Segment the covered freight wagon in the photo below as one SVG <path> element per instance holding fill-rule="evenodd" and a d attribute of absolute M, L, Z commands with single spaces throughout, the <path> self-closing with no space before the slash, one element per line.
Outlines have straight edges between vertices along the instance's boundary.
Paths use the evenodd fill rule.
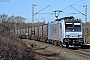
<path fill-rule="evenodd" d="M 38 40 L 39 34 L 39 27 L 37 26 L 35 26 L 35 40 Z"/>
<path fill-rule="evenodd" d="M 48 24 L 44 24 L 43 27 L 43 40 L 45 43 L 48 38 Z"/>
<path fill-rule="evenodd" d="M 31 39 L 31 30 L 33 29 L 29 28 L 28 29 L 28 39 Z"/>
<path fill-rule="evenodd" d="M 43 41 L 43 25 L 39 26 L 39 40 L 42 41 Z"/>
<path fill-rule="evenodd" d="M 35 37 L 35 27 L 32 27 L 31 32 L 31 39 L 33 39 L 34 41 Z"/>

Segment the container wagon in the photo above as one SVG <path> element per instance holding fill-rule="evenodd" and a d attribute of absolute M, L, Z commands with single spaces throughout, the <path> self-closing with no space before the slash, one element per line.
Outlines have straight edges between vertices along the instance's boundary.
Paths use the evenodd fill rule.
<path fill-rule="evenodd" d="M 39 34 L 39 27 L 37 26 L 35 26 L 35 38 L 33 39 L 38 40 Z"/>
<path fill-rule="evenodd" d="M 32 27 L 31 30 L 31 39 L 34 40 L 35 38 L 35 27 Z"/>
<path fill-rule="evenodd" d="M 41 41 L 43 41 L 43 25 L 40 25 L 39 28 L 39 38 L 37 38 Z"/>
<path fill-rule="evenodd" d="M 28 39 L 31 39 L 32 34 L 31 33 L 32 28 L 28 28 Z"/>
<path fill-rule="evenodd" d="M 48 24 L 44 24 L 43 27 L 43 42 L 47 42 L 48 36 Z"/>

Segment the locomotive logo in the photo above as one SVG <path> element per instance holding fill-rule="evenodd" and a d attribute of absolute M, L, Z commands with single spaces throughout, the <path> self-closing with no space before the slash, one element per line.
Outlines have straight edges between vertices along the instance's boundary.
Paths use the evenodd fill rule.
<path fill-rule="evenodd" d="M 54 27 L 52 25 L 52 35 L 54 35 Z"/>

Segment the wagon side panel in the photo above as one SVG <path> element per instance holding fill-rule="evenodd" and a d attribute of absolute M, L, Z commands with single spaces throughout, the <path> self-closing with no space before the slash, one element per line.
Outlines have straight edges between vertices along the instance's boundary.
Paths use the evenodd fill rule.
<path fill-rule="evenodd" d="M 43 33 L 42 26 L 39 26 L 39 40 L 42 41 L 43 40 L 43 36 L 42 33 L 43 35 L 42 31 Z"/>
<path fill-rule="evenodd" d="M 48 30 L 46 29 L 48 29 L 48 25 L 46 24 L 47 25 L 43 25 L 43 41 L 47 40 L 48 38 L 47 39 L 48 34 Z"/>

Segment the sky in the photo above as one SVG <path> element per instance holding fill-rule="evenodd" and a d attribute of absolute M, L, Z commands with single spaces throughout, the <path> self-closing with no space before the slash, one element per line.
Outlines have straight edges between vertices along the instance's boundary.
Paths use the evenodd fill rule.
<path fill-rule="evenodd" d="M 41 22 L 45 21 L 46 23 L 49 22 L 53 21 L 57 18 L 55 18 L 55 14 L 53 14 L 54 12 L 53 11 L 57 10 L 61 10 L 62 12 L 61 11 L 58 18 L 60 18 L 70 16 L 74 16 L 76 18 L 80 18 L 84 23 L 85 21 L 85 16 L 82 14 L 85 14 L 85 11 L 86 7 L 85 7 L 87 4 L 87 21 L 90 22 L 89 18 L 90 19 L 89 15 L 90 17 L 90 0 L 0 0 L 0 8 L 1 6 L 0 10 L 0 14 L 7 14 L 9 16 L 13 16 L 11 15 L 17 16 L 21 16 L 25 18 L 26 18 L 25 22 L 28 23 L 32 22 L 32 4 L 37 5 L 35 6 L 34 7 L 34 14 L 38 12 L 40 12 L 38 14 L 34 15 L 34 22 L 39 22 L 37 21 Z M 44 14 L 46 13 L 51 13 L 49 14 Z M 51 6 L 48 6 L 49 5 Z M 76 14 L 73 14 L 74 13 Z"/>

